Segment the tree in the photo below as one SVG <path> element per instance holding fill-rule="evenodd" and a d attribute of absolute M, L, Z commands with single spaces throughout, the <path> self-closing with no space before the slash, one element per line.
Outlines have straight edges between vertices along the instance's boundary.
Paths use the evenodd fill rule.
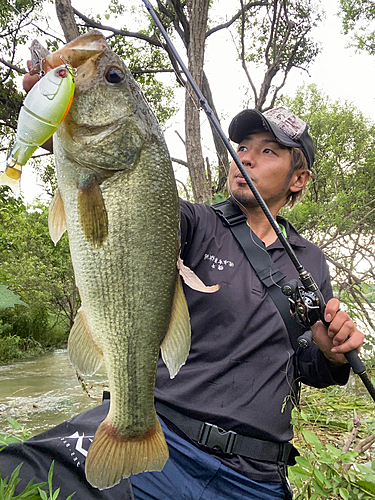
<path fill-rule="evenodd" d="M 20 311 L 19 315 L 12 311 L 5 313 L 15 318 L 20 315 L 26 317 L 41 317 L 47 314 L 46 321 L 49 325 L 50 331 L 56 323 L 67 333 L 72 326 L 80 303 L 79 295 L 76 289 L 67 236 L 64 235 L 59 244 L 55 247 L 49 236 L 47 219 L 48 215 L 48 208 L 37 201 L 33 206 L 27 207 L 20 198 L 16 199 L 11 195 L 8 187 L 0 187 L 0 257 L 2 264 L 0 270 L 0 283 L 7 286 L 16 293 L 30 306 L 29 310 Z"/>
<path fill-rule="evenodd" d="M 214 40 L 217 33 L 225 29 L 231 29 L 239 47 L 240 57 L 250 79 L 255 107 L 261 110 L 266 106 L 267 98 L 271 106 L 294 66 L 306 69 L 319 52 L 317 45 L 309 39 L 310 30 L 320 21 L 319 8 L 308 0 L 272 0 L 256 0 L 235 6 L 227 4 L 227 21 L 221 22 L 214 9 L 224 3 L 205 0 L 188 1 L 174 0 L 157 0 L 159 16 L 167 30 L 172 34 L 177 33 L 187 53 L 189 68 L 213 111 L 219 120 L 207 76 L 204 71 L 205 46 L 210 39 Z M 66 37 L 70 38 L 91 28 L 98 28 L 109 34 L 108 38 L 114 50 L 121 55 L 126 55 L 128 64 L 144 90 L 151 104 L 160 103 L 160 95 L 165 95 L 164 116 L 173 111 L 167 102 L 171 90 L 157 84 L 156 73 L 175 71 L 178 83 L 186 84 L 170 51 L 166 46 L 152 22 L 136 32 L 129 31 L 125 26 L 120 29 L 103 24 L 99 14 L 94 20 L 71 6 L 70 0 L 59 0 L 56 4 L 59 19 Z M 187 91 L 185 102 L 185 140 L 187 161 L 194 198 L 197 202 L 210 201 L 212 192 L 210 184 L 212 173 L 207 171 L 201 146 L 201 135 L 198 105 L 191 91 Z M 229 161 L 226 149 L 214 131 L 214 140 L 217 153 L 218 170 L 215 184 L 219 190 L 223 188 Z M 120 15 L 127 20 L 131 15 L 140 16 L 123 3 L 113 1 L 104 17 Z M 253 63 L 265 71 L 264 80 L 258 93 L 248 65 Z M 61 44 L 61 40 L 48 36 L 50 47 L 56 48 Z M 158 97 L 152 98 L 152 89 L 156 89 Z M 281 82 L 273 83 L 281 76 Z M 255 25 L 250 38 L 248 34 Z M 144 10 L 143 21 L 147 19 Z"/>
<path fill-rule="evenodd" d="M 371 0 L 340 0 L 340 11 L 339 13 L 342 19 L 342 24 L 345 35 L 346 34 L 352 33 L 352 45 L 360 50 L 363 50 L 367 52 L 371 55 L 375 55 L 375 27 L 374 23 L 375 17 L 375 3 Z"/>
<path fill-rule="evenodd" d="M 282 103 L 310 124 L 310 131 L 316 145 L 316 157 L 309 188 L 302 202 L 289 211 L 287 217 L 307 239 L 317 244 L 324 252 L 330 265 L 330 269 L 335 292 L 346 305 L 352 315 L 374 328 L 374 304 L 369 293 L 375 282 L 375 125 L 363 116 L 359 110 L 347 103 L 333 102 L 313 85 L 299 90 L 294 98 L 282 97 Z"/>

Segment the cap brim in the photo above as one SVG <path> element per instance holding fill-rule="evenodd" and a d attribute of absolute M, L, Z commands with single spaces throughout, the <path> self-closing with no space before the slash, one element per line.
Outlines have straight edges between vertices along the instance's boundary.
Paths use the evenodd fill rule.
<path fill-rule="evenodd" d="M 278 126 L 268 121 L 258 110 L 252 109 L 245 109 L 234 117 L 229 127 L 229 138 L 234 142 L 238 144 L 246 137 L 255 131 L 263 130 L 271 132 L 279 143 L 288 147 L 296 147 L 301 148 L 301 144 L 294 141 Z"/>

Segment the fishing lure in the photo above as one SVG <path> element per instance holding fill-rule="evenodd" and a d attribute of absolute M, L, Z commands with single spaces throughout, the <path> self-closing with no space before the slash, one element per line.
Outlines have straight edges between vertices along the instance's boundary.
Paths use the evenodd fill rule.
<path fill-rule="evenodd" d="M 69 111 L 73 99 L 75 84 L 75 69 L 68 64 L 63 64 L 46 73 L 33 87 L 26 97 L 18 117 L 16 140 L 8 157 L 6 169 L 0 176 L 0 185 L 8 185 L 14 192 L 19 192 L 22 167 L 29 160 L 36 149 L 47 141 L 56 131 Z"/>

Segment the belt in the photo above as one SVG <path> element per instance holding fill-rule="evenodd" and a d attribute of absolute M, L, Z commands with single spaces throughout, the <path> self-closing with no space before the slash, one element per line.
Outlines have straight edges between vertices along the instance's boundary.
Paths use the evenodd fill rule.
<path fill-rule="evenodd" d="M 294 457 L 299 454 L 292 444 L 288 442 L 279 443 L 250 437 L 231 431 L 224 430 L 213 424 L 207 422 L 203 422 L 187 416 L 156 400 L 155 405 L 157 413 L 162 417 L 164 417 L 180 429 L 185 435 L 198 444 L 211 449 L 221 451 L 229 455 L 239 455 L 256 460 L 277 463 L 291 464 L 294 463 Z"/>

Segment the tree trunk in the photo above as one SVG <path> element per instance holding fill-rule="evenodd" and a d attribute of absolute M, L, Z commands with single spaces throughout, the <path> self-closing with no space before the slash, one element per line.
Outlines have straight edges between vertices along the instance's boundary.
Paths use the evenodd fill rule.
<path fill-rule="evenodd" d="M 73 40 L 79 36 L 79 30 L 74 18 L 74 14 L 72 6 L 70 0 L 56 0 L 55 4 L 57 16 L 64 33 L 65 38 L 68 43 Z"/>
<path fill-rule="evenodd" d="M 186 148 L 187 161 L 193 190 L 194 201 L 198 203 L 211 202 L 211 190 L 205 172 L 205 164 L 202 152 L 201 143 L 200 113 L 198 100 L 189 86 L 188 86 L 185 99 L 185 126 Z M 209 5 L 210 0 L 189 0 L 188 6 L 190 21 L 190 39 L 188 49 L 188 64 L 189 70 L 200 89 L 202 89 L 203 71 L 205 44 L 205 35 L 206 31 Z"/>
<path fill-rule="evenodd" d="M 214 128 L 210 123 L 214 141 L 216 151 L 218 160 L 218 182 L 216 188 L 216 192 L 223 190 L 227 179 L 229 168 L 229 162 L 228 151 L 221 138 L 217 132 Z M 202 89 L 204 97 L 205 97 L 217 120 L 220 124 L 220 122 L 213 100 L 213 98 L 208 80 L 204 72 L 203 76 Z"/>

